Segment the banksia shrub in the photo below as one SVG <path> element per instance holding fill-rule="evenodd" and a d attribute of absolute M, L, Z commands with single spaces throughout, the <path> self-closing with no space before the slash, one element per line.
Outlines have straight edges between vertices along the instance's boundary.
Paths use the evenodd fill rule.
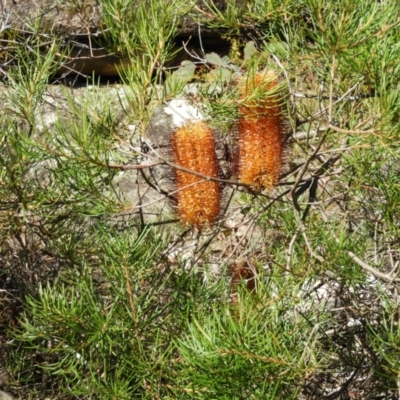
<path fill-rule="evenodd" d="M 283 165 L 285 124 L 282 107 L 282 100 L 277 89 L 278 79 L 273 71 L 257 73 L 253 76 L 242 79 L 239 83 L 240 97 L 249 99 L 239 110 L 238 133 L 238 148 L 236 156 L 236 173 L 240 182 L 249 186 L 253 192 L 260 193 L 263 189 L 270 188 L 278 182 Z"/>
<path fill-rule="evenodd" d="M 210 225 L 215 222 L 219 215 L 221 206 L 221 188 L 218 182 L 206 180 L 204 178 L 179 169 L 175 169 L 175 178 L 178 191 L 177 196 L 179 217 L 182 223 L 189 225 L 200 227 L 206 225 Z M 209 177 L 218 177 L 218 167 L 215 149 L 215 143 L 212 131 L 204 121 L 196 121 L 178 128 L 173 132 L 172 143 L 173 161 L 177 165 Z"/>

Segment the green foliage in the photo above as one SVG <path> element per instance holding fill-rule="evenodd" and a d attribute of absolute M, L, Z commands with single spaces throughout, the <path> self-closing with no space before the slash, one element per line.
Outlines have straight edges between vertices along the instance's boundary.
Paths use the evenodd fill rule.
<path fill-rule="evenodd" d="M 165 98 L 171 95 L 183 92 L 184 86 L 194 79 L 195 69 L 196 67 L 194 63 L 189 61 L 184 61 L 181 66 L 166 78 L 164 83 L 165 93 Z"/>
<path fill-rule="evenodd" d="M 158 251 L 161 242 L 148 231 L 134 240 L 130 234 L 118 239 L 114 231 L 98 230 L 95 234 L 94 245 L 102 251 L 94 265 L 83 264 L 80 268 L 62 273 L 54 285 L 47 285 L 39 288 L 38 299 L 28 299 L 27 308 L 28 312 L 22 325 L 22 329 L 17 338 L 31 348 L 37 348 L 48 360 L 45 371 L 69 382 L 69 391 L 78 395 L 111 398 L 131 398 L 141 392 L 147 379 L 154 384 L 157 375 L 166 367 L 162 360 L 169 351 L 169 346 L 161 340 L 161 331 L 167 328 L 171 305 L 160 306 L 158 296 L 165 286 L 154 273 L 150 263 Z M 175 327 L 171 324 L 168 328 L 172 334 Z"/>
<path fill-rule="evenodd" d="M 104 10 L 103 17 L 103 22 L 107 28 L 105 38 L 110 49 L 118 54 L 126 57 L 131 61 L 131 65 L 128 69 L 121 71 L 121 75 L 129 87 L 129 94 L 133 118 L 138 121 L 142 134 L 144 134 L 153 109 L 160 101 L 157 91 L 156 85 L 160 83 L 162 75 L 162 69 L 175 53 L 173 40 L 177 34 L 178 25 L 182 17 L 192 8 L 193 4 L 183 0 L 164 1 L 150 0 L 133 2 L 129 0 L 103 0 L 102 5 Z M 172 87 L 167 86 L 167 94 L 171 93 Z M 174 91 L 181 89 L 174 86 Z"/>
<path fill-rule="evenodd" d="M 301 318 L 293 308 L 293 299 L 300 295 L 299 288 L 278 275 L 257 286 L 257 295 L 250 295 L 244 290 L 239 292 L 238 302 L 228 308 L 226 304 L 215 305 L 211 310 L 199 310 L 195 315 L 189 327 L 189 331 L 178 344 L 184 363 L 181 375 L 187 379 L 186 391 L 192 392 L 195 398 L 203 399 L 216 398 L 236 399 L 249 398 L 272 398 L 284 394 L 290 398 L 297 398 L 297 390 L 301 385 L 299 379 L 319 367 L 315 357 L 319 349 L 315 347 L 316 332 L 312 330 L 316 314 L 307 311 Z M 304 347 L 305 342 L 310 343 L 309 347 Z M 287 292 L 290 286 L 292 292 Z"/>
<path fill-rule="evenodd" d="M 226 0 L 226 10 L 221 11 L 216 2 L 210 0 L 206 0 L 205 3 L 208 12 L 201 13 L 198 17 L 201 21 L 214 28 L 225 28 L 229 34 L 236 35 L 240 33 L 243 29 L 248 28 L 268 27 L 269 29 L 280 20 L 286 21 L 292 17 L 297 7 L 297 3 L 291 0 L 277 1 L 269 1 L 257 0 L 250 2 L 245 2 L 238 0 Z"/>
<path fill-rule="evenodd" d="M 361 397 L 394 396 L 398 392 L 399 356 L 398 302 L 397 297 L 400 234 L 399 121 L 400 6 L 397 1 L 345 0 L 227 1 L 226 11 L 207 0 L 203 10 L 182 0 L 162 1 L 103 0 L 102 5 L 107 48 L 130 60 L 130 66 L 121 71 L 123 85 L 116 88 L 118 105 L 96 84 L 77 97 L 68 89 L 56 90 L 48 84 L 62 57 L 57 39 L 49 44 L 6 34 L 16 48 L 1 59 L 9 63 L 0 99 L 4 112 L 0 117 L 0 224 L 1 292 L 14 298 L 15 310 L 5 300 L 0 317 L 0 333 L 12 347 L 3 362 L 13 376 L 10 390 L 22 398 L 95 399 L 223 399 L 324 398 L 336 393 L 344 398 L 357 391 Z M 245 99 L 240 98 L 236 84 L 239 77 L 250 79 L 261 69 L 272 69 L 280 75 L 281 83 L 273 94 L 286 92 L 291 140 L 287 153 L 287 166 L 276 189 L 256 195 L 237 185 L 234 175 L 228 183 L 223 217 L 216 226 L 198 233 L 168 222 L 165 191 L 159 176 L 144 163 L 165 164 L 140 146 L 156 107 L 179 96 L 198 106 L 219 132 L 217 152 L 234 147 L 238 107 L 272 94 L 259 87 Z M 203 27 L 221 30 L 232 44 L 230 57 L 206 51 L 188 59 L 172 70 L 166 68 L 178 50 L 174 43 L 182 18 L 190 15 Z M 256 270 L 256 291 L 249 290 L 248 282 L 230 280 L 231 267 L 243 261 Z M 118 188 L 123 178 L 136 189 L 125 197 Z M 188 94 L 187 83 L 193 84 L 194 94 Z M 147 226 L 147 215 L 156 216 Z"/>
<path fill-rule="evenodd" d="M 111 46 L 120 53 L 128 55 L 132 57 L 137 57 L 139 62 L 146 60 L 150 62 L 157 61 L 163 63 L 171 57 L 171 41 L 177 32 L 177 27 L 180 21 L 180 17 L 186 14 L 192 8 L 193 4 L 189 2 L 180 0 L 175 0 L 167 2 L 159 2 L 154 0 L 138 1 L 133 3 L 127 0 L 105 0 L 101 2 L 104 9 L 103 22 L 109 30 L 107 37 Z"/>
<path fill-rule="evenodd" d="M 5 109 L 8 113 L 16 114 L 14 115 L 27 123 L 32 130 L 35 124 L 35 113 L 42 99 L 42 96 L 47 86 L 49 77 L 53 74 L 60 64 L 55 61 L 55 56 L 60 49 L 56 42 L 52 42 L 46 52 L 45 56 L 42 55 L 40 42 L 34 44 L 32 51 L 28 52 L 21 46 L 18 47 L 16 57 L 22 61 L 10 69 L 8 76 L 10 89 L 7 94 Z"/>

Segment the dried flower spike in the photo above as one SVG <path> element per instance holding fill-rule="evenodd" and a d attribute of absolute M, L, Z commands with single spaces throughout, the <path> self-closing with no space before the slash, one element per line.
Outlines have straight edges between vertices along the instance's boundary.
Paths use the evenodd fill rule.
<path fill-rule="evenodd" d="M 219 215 L 221 206 L 221 191 L 219 183 L 214 181 L 208 181 L 201 177 L 178 169 L 176 169 L 175 174 L 178 193 L 178 213 L 181 221 L 185 224 L 200 227 L 204 225 L 210 225 L 215 222 Z M 196 121 L 178 128 L 173 132 L 172 145 L 173 157 L 174 163 L 187 169 L 195 171 L 205 176 L 218 178 L 218 166 L 215 151 L 215 144 L 212 131 L 204 121 Z"/>
<path fill-rule="evenodd" d="M 271 91 L 278 86 L 278 78 L 273 71 L 257 73 L 252 77 L 242 79 L 239 83 L 239 88 L 242 98 L 249 98 L 245 105 L 241 106 L 239 110 L 238 132 L 239 136 L 239 148 L 237 154 L 237 173 L 239 181 L 248 185 L 257 194 L 266 188 L 270 188 L 278 182 L 283 164 L 284 142 L 284 132 L 285 128 L 281 100 L 278 93 L 252 100 L 251 96 L 254 92 Z"/>
<path fill-rule="evenodd" d="M 246 284 L 244 286 L 248 291 L 252 293 L 256 293 L 257 285 L 258 273 L 258 269 L 255 264 L 248 261 L 238 261 L 230 265 L 228 273 L 229 273 L 231 280 L 230 284 L 231 290 L 231 301 L 233 305 L 237 304 L 238 298 L 238 288 L 242 283 Z"/>

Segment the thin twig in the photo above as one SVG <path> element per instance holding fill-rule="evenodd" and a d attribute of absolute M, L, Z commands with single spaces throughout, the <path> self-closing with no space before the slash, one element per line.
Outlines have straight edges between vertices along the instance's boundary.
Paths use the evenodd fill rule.
<path fill-rule="evenodd" d="M 352 251 L 348 251 L 347 254 L 353 261 L 366 271 L 370 273 L 374 276 L 388 283 L 399 282 L 400 278 L 394 278 L 390 274 L 386 274 L 378 270 L 367 263 L 361 259 L 354 253 Z M 320 212 L 324 221 L 324 222 L 328 223 L 328 218 L 326 214 L 323 209 L 319 207 Z M 338 244 L 340 244 L 340 240 L 338 239 L 337 235 L 333 233 L 334 240 Z"/>
<path fill-rule="evenodd" d="M 314 151 L 308 158 L 304 164 L 303 167 L 299 173 L 293 186 L 290 193 L 292 197 L 294 206 L 297 211 L 301 210 L 297 200 L 298 196 L 296 194 L 296 190 L 300 183 L 303 177 L 306 172 L 311 161 L 317 154 L 321 147 L 327 135 L 328 134 L 324 134 L 321 139 L 319 143 Z"/>

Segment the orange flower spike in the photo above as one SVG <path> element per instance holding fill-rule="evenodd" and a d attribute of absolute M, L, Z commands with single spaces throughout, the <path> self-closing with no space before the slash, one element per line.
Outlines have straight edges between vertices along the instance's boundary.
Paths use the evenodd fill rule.
<path fill-rule="evenodd" d="M 202 177 L 177 169 L 176 168 L 175 173 L 178 192 L 178 213 L 181 221 L 186 225 L 191 225 L 199 227 L 206 225 L 210 225 L 215 222 L 219 215 L 221 206 L 221 192 L 219 183 L 214 181 L 205 181 Z M 172 145 L 174 163 L 183 167 L 197 172 L 205 176 L 218 178 L 218 166 L 215 151 L 215 145 L 212 131 L 204 121 L 197 121 L 178 128 L 173 132 Z"/>
<path fill-rule="evenodd" d="M 239 181 L 248 185 L 255 192 L 260 192 L 266 188 L 270 188 L 278 182 L 283 165 L 284 143 L 284 125 L 282 113 L 282 108 L 279 97 L 275 94 L 260 99 L 256 101 L 250 100 L 239 109 L 239 119 L 238 128 L 239 132 L 238 171 L 238 177 Z M 252 78 L 247 78 L 245 82 L 241 81 L 239 87 L 242 98 L 247 97 L 260 87 L 268 91 L 274 88 L 278 85 L 278 79 L 274 72 L 270 71 L 266 73 L 258 73 Z"/>

